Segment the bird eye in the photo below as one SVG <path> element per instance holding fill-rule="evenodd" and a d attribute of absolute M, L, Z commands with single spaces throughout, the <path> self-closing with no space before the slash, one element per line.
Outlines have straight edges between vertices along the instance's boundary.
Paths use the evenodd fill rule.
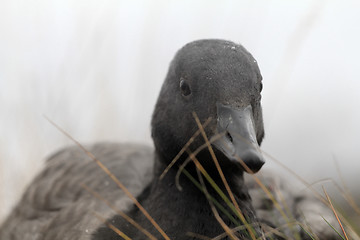
<path fill-rule="evenodd" d="M 190 86 L 186 83 L 184 79 L 181 79 L 180 82 L 180 86 L 181 92 L 183 96 L 187 96 L 191 94 L 191 91 Z"/>

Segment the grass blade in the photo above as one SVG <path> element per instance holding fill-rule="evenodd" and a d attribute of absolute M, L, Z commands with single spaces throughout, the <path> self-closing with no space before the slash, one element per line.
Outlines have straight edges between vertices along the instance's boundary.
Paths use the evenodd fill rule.
<path fill-rule="evenodd" d="M 114 211 L 118 214 L 135 227 L 150 239 L 153 240 L 157 240 L 157 238 L 155 237 L 145 229 L 139 225 L 139 224 L 126 214 L 118 209 L 108 201 L 99 194 L 84 184 L 81 184 L 81 185 L 84 189 L 90 193 L 95 197 L 103 202 Z"/>
<path fill-rule="evenodd" d="M 347 235 L 339 218 L 336 212 L 335 208 L 334 208 L 330 198 L 327 193 L 324 187 L 323 186 L 323 190 L 325 194 L 326 198 L 328 201 L 335 216 L 339 224 L 339 225 L 341 228 L 346 240 L 348 240 L 348 239 Z"/>
<path fill-rule="evenodd" d="M 196 113 L 194 111 L 193 113 L 193 117 L 194 117 L 197 124 L 205 141 L 212 158 L 215 164 L 219 174 L 226 189 L 234 206 L 241 217 L 242 222 L 247 226 L 249 226 L 248 228 L 249 234 L 250 232 L 251 239 L 255 240 L 256 239 L 254 231 L 248 224 L 239 207 L 231 190 L 225 177 L 218 161 L 216 157 L 213 149 L 204 130 L 203 126 L 200 121 Z"/>
<path fill-rule="evenodd" d="M 142 206 L 137 200 L 128 190 L 104 164 L 99 160 L 89 151 L 69 134 L 59 126 L 47 117 L 45 115 L 45 117 L 50 123 L 67 137 L 75 143 L 79 148 L 83 150 L 85 154 L 87 154 L 89 158 L 90 158 L 108 175 L 117 185 L 133 202 L 139 209 L 143 214 L 152 224 L 157 230 L 166 240 L 170 240 L 170 239 L 167 235 L 162 229 Z"/>
<path fill-rule="evenodd" d="M 110 223 L 105 220 L 107 219 L 105 219 L 101 216 L 95 212 L 93 212 L 94 215 L 106 225 L 116 233 L 124 239 L 127 240 L 131 240 L 131 238 L 129 237 L 124 233 L 116 227 Z"/>

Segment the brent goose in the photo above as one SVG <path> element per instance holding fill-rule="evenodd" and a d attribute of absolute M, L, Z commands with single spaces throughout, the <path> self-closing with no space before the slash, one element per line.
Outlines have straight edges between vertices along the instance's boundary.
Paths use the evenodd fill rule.
<path fill-rule="evenodd" d="M 259 148 L 264 135 L 261 105 L 262 78 L 256 60 L 243 46 L 225 40 L 200 40 L 189 43 L 180 49 L 171 63 L 154 110 L 151 124 L 155 150 L 139 144 L 125 144 L 103 143 L 88 146 L 88 150 L 112 172 L 117 179 L 136 197 L 138 201 L 158 225 L 153 224 L 123 191 L 78 147 L 68 147 L 58 152 L 49 158 L 46 167 L 29 186 L 21 200 L 0 229 L 0 239 L 70 240 L 131 239 L 196 239 L 201 235 L 211 238 L 227 232 L 222 239 L 265 239 L 263 231 L 257 218 L 243 176 L 244 171 L 251 173 L 258 172 L 264 163 L 264 159 Z M 111 208 L 116 208 L 119 212 L 114 212 Z"/>

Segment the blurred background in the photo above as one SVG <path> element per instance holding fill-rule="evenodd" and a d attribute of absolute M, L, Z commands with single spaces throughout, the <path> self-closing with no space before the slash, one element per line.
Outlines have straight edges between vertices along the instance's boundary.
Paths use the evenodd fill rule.
<path fill-rule="evenodd" d="M 324 185 L 338 204 L 342 205 L 340 194 L 333 186 L 331 179 L 341 184 L 341 175 L 353 195 L 359 199 L 360 145 L 360 60 L 360 4 L 358 0 L 333 0 L 313 1 L 305 0 L 283 1 L 279 0 L 219 1 L 212 0 L 182 1 L 79 0 L 75 1 L 65 0 L 0 1 L 0 218 L 0 222 L 17 202 L 22 192 L 37 172 L 42 169 L 46 156 L 72 142 L 46 120 L 44 115 L 54 121 L 76 139 L 85 144 L 97 141 L 135 141 L 151 145 L 150 128 L 151 113 L 170 61 L 178 49 L 189 41 L 205 38 L 221 38 L 243 44 L 257 59 L 264 79 L 263 106 L 266 135 L 262 148 L 266 152 L 308 181 L 318 186 Z M 265 168 L 273 169 L 280 175 L 292 175 L 269 157 Z"/>

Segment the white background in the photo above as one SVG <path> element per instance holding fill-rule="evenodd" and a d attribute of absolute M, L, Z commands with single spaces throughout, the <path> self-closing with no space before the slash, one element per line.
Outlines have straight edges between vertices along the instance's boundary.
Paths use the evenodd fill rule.
<path fill-rule="evenodd" d="M 182 1 L 68 0 L 1 0 L 0 8 L 0 221 L 16 202 L 24 188 L 43 165 L 45 157 L 55 150 L 71 142 L 44 119 L 45 114 L 83 144 L 101 140 L 134 141 L 151 144 L 150 123 L 151 113 L 170 60 L 178 49 L 187 42 L 203 38 L 223 38 L 243 44 L 257 58 L 264 79 L 263 104 L 266 137 L 262 148 L 310 182 L 326 178 L 339 180 L 335 159 L 354 195 L 359 193 L 357 185 L 360 171 L 360 60 L 360 5 L 358 0 L 291 1 L 269 0 L 229 1 L 202 0 L 196 1 Z M 265 168 L 274 168 L 281 174 L 287 173 L 269 158 Z M 328 188 L 332 188 L 330 183 L 322 182 Z"/>

